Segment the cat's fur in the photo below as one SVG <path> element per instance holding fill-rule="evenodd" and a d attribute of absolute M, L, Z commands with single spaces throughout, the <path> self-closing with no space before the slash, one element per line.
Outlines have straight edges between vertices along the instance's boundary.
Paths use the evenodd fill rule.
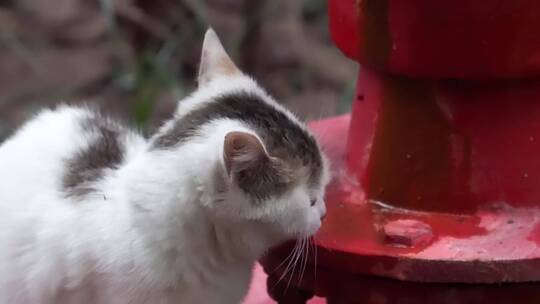
<path fill-rule="evenodd" d="M 42 112 L 26 124 L 0 147 L 0 303 L 41 303 L 45 304 L 86 303 L 239 303 L 247 291 L 254 262 L 268 248 L 288 239 L 309 236 L 318 229 L 325 211 L 323 197 L 328 178 L 327 163 L 315 140 L 295 117 L 272 99 L 250 78 L 241 73 L 226 54 L 214 32 L 210 29 L 205 36 L 199 76 L 199 89 L 180 103 L 174 117 L 149 139 L 88 109 L 64 106 Z"/>

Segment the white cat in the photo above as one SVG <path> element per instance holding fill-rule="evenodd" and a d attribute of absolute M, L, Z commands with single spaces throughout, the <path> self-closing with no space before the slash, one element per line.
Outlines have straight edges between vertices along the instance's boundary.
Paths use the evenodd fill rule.
<path fill-rule="evenodd" d="M 205 35 L 199 75 L 199 88 L 190 96 L 179 102 L 177 113 L 150 140 L 125 127 L 88 109 L 64 106 L 42 112 L 26 124 L 0 147 L 0 303 L 239 303 L 247 291 L 254 262 L 270 247 L 288 239 L 310 236 L 318 229 L 325 211 L 323 197 L 328 178 L 327 163 L 315 140 L 302 123 L 265 93 L 253 80 L 239 71 L 227 55 L 215 33 L 210 29 Z"/>

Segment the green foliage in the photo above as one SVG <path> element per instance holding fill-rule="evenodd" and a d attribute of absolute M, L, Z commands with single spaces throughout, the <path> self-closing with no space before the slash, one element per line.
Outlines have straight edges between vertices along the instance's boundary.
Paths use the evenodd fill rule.
<path fill-rule="evenodd" d="M 357 79 L 353 78 L 347 83 L 345 88 L 339 98 L 338 104 L 337 105 L 336 114 L 343 114 L 351 111 L 352 105 L 353 102 L 355 98 L 356 88 Z"/>
<path fill-rule="evenodd" d="M 320 18 L 325 18 L 326 16 L 326 11 L 327 1 L 325 0 L 303 0 L 302 7 L 302 11 L 304 20 L 308 22 L 312 22 L 315 21 Z"/>

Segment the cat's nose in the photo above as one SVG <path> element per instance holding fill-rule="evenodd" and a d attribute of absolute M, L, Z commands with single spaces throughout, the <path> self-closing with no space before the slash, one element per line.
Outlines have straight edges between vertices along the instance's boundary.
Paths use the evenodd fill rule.
<path fill-rule="evenodd" d="M 323 213 L 320 217 L 321 222 L 325 219 L 326 215 L 326 213 Z"/>
<path fill-rule="evenodd" d="M 326 206 L 324 202 L 323 203 L 322 205 L 321 203 L 321 210 L 320 208 L 321 213 L 320 214 L 320 218 L 321 222 L 323 221 L 326 216 L 327 212 Z"/>

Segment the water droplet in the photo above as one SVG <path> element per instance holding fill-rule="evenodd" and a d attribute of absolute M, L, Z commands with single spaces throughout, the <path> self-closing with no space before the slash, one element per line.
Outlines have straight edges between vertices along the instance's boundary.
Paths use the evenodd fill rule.
<path fill-rule="evenodd" d="M 406 155 L 406 159 L 411 159 L 412 157 L 412 155 L 408 153 Z"/>
<path fill-rule="evenodd" d="M 532 142 L 536 139 L 532 136 L 530 136 L 529 139 L 530 142 Z"/>
<path fill-rule="evenodd" d="M 524 173 L 523 176 L 523 178 L 528 178 L 529 177 L 528 173 Z"/>

